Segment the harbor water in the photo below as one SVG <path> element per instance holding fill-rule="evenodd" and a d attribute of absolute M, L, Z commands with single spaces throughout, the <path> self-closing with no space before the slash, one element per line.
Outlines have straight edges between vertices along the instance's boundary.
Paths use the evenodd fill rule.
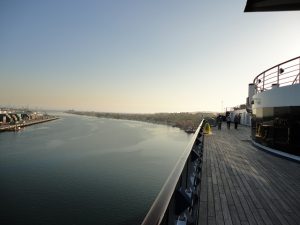
<path fill-rule="evenodd" d="M 0 224 L 21 225 L 97 225 L 111 225 L 140 224 L 162 186 L 192 136 L 178 129 L 161 125 L 133 121 L 104 119 L 93 117 L 71 115 L 62 113 L 59 120 L 27 127 L 19 132 L 0 133 Z"/>

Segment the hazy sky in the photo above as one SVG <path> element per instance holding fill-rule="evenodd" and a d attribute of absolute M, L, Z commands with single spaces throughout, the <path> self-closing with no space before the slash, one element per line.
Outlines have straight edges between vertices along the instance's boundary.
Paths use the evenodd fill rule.
<path fill-rule="evenodd" d="M 12 105 L 58 109 L 72 109 L 117 112 L 172 112 L 205 110 L 210 111 L 218 111 L 227 106 L 234 106 L 245 103 L 248 85 L 258 73 L 274 65 L 300 55 L 300 12 L 242 13 L 247 0 L 200 0 L 181 1 L 173 0 L 102 0 L 76 1 L 48 0 L 27 1 L 1 0 L 0 5 L 0 105 Z"/>

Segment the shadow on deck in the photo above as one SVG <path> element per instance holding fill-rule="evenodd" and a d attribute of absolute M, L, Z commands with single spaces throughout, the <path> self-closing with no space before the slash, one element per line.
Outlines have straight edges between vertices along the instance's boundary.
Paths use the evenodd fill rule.
<path fill-rule="evenodd" d="M 246 127 L 239 127 L 237 131 L 232 127 L 228 131 L 224 123 L 221 131 L 214 128 L 211 135 L 205 135 L 201 186 L 200 193 L 200 199 L 199 224 L 255 224 L 259 225 L 266 224 L 280 224 L 285 225 L 300 224 L 300 164 L 271 155 L 252 146 L 250 136 L 250 128 Z"/>

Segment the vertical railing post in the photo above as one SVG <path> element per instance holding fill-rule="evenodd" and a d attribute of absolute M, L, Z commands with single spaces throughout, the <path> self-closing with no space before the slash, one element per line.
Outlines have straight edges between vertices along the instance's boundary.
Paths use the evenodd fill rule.
<path fill-rule="evenodd" d="M 190 168 L 189 169 L 190 163 L 189 164 L 190 155 L 188 159 L 187 158 L 186 167 L 186 171 L 185 184 L 186 184 L 185 189 L 188 189 L 189 185 L 188 178 L 189 180 L 189 176 Z"/>
<path fill-rule="evenodd" d="M 263 90 L 264 92 L 264 88 L 265 78 L 265 73 L 263 73 Z"/>
<path fill-rule="evenodd" d="M 173 195 L 168 208 L 168 218 L 166 222 L 166 225 L 169 224 L 171 224 L 174 220 L 175 222 L 176 217 L 175 219 L 175 198 L 174 193 Z"/>
<path fill-rule="evenodd" d="M 186 180 L 187 174 L 187 163 L 186 163 L 182 171 L 181 177 L 182 177 L 181 187 L 183 190 L 186 189 L 187 185 L 187 178 Z"/>
<path fill-rule="evenodd" d="M 280 67 L 279 69 L 280 66 L 278 64 L 277 71 L 277 83 L 279 86 L 279 79 L 280 71 Z"/>

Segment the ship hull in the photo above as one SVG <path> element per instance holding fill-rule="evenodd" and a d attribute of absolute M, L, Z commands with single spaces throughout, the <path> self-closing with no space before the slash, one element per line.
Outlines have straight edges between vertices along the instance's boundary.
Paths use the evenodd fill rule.
<path fill-rule="evenodd" d="M 300 156 L 300 84 L 293 85 L 282 87 L 277 87 L 267 91 L 258 93 L 253 96 L 254 103 L 252 106 L 252 137 L 253 141 L 263 146 L 276 150 L 299 156 Z"/>

